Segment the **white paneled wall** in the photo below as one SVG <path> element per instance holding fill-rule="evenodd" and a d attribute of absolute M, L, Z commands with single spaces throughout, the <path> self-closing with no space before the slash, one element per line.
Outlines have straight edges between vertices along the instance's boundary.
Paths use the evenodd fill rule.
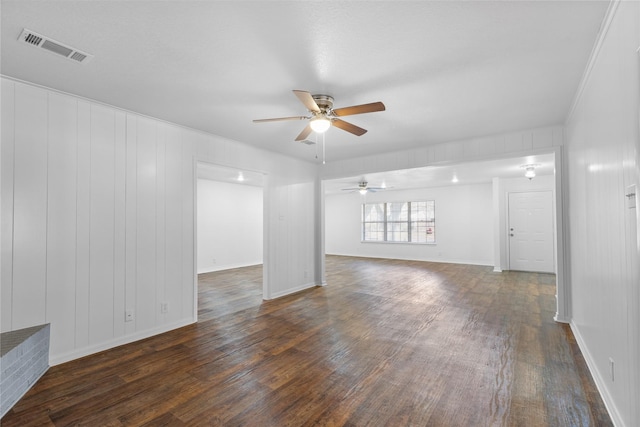
<path fill-rule="evenodd" d="M 267 175 L 268 212 L 264 214 L 273 256 L 265 256 L 267 274 L 266 297 L 282 295 L 314 285 L 317 248 L 313 224 L 315 212 L 314 191 L 317 179 L 316 166 L 94 102 L 2 78 L 2 247 L 1 330 L 6 331 L 51 322 L 51 360 L 54 364 L 194 322 L 195 318 L 195 160 L 259 171 Z M 133 320 L 125 322 L 125 311 L 133 312 Z M 167 314 L 160 311 L 162 302 L 170 305 Z"/>
<path fill-rule="evenodd" d="M 325 245 L 327 253 L 343 255 L 459 263 L 486 265 L 493 265 L 493 227 L 492 184 L 478 184 L 406 190 L 391 190 L 375 193 L 368 193 L 365 198 L 358 193 L 342 194 L 327 196 L 325 200 L 325 214 L 326 230 Z M 361 203 L 404 201 L 421 201 L 423 200 L 435 200 L 436 226 L 436 244 L 361 243 Z"/>
<path fill-rule="evenodd" d="M 638 231 L 638 209 L 627 209 L 626 201 L 627 186 L 639 183 L 639 91 L 640 70 L 637 49 L 640 42 L 640 2 L 613 2 L 571 115 L 566 126 L 567 138 L 570 234 L 572 317 L 571 325 L 615 424 L 619 426 L 640 426 L 640 313 Z M 615 375 L 611 376 L 610 358 L 614 361 Z"/>
<path fill-rule="evenodd" d="M 332 179 L 378 172 L 407 169 L 445 163 L 463 162 L 497 158 L 510 157 L 524 154 L 549 153 L 563 144 L 563 126 L 554 126 L 543 128 L 526 130 L 512 133 L 495 135 L 433 145 L 426 145 L 420 148 L 392 153 L 378 154 L 365 157 L 327 163 L 321 170 L 321 179 Z"/>

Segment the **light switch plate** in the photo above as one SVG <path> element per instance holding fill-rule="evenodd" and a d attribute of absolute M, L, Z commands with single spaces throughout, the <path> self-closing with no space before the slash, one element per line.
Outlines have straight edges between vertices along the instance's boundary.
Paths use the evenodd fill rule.
<path fill-rule="evenodd" d="M 626 202 L 627 208 L 632 209 L 636 208 L 636 185 L 634 184 L 629 186 L 628 186 L 625 194 L 626 198 Z"/>

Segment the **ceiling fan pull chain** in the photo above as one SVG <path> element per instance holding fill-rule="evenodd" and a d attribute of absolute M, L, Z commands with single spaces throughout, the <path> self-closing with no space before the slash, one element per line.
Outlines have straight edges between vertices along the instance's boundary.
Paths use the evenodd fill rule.
<path fill-rule="evenodd" d="M 323 157 L 323 165 L 326 164 L 326 159 L 325 142 L 325 135 L 323 132 L 322 136 L 323 142 L 322 140 Z"/>
<path fill-rule="evenodd" d="M 314 133 L 315 141 L 315 146 L 316 152 L 315 157 L 317 161 L 318 158 L 318 137 L 317 133 Z"/>

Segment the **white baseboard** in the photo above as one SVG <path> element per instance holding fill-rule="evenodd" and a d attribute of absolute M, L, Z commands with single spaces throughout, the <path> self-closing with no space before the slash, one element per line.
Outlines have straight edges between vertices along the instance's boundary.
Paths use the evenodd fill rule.
<path fill-rule="evenodd" d="M 251 262 L 239 263 L 227 264 L 211 266 L 206 266 L 198 269 L 197 274 L 201 274 L 221 271 L 238 268 L 249 267 L 258 265 L 262 265 L 262 261 L 258 261 L 256 262 Z"/>
<path fill-rule="evenodd" d="M 49 356 L 50 365 L 53 366 L 67 362 L 106 350 L 123 345 L 128 344 L 182 327 L 195 323 L 195 319 L 190 318 L 188 319 L 183 319 L 174 323 L 161 325 L 157 327 L 125 336 L 120 337 L 101 343 L 85 347 L 61 354 L 53 355 Z"/>
<path fill-rule="evenodd" d="M 468 265 L 486 266 L 493 267 L 493 262 L 486 262 L 474 260 L 455 259 L 443 258 L 427 258 L 405 257 L 400 257 L 395 255 L 383 256 L 379 255 L 343 253 L 332 252 L 325 255 L 331 255 L 362 258 L 381 259 L 386 259 L 408 261 L 430 262 L 437 263 Z"/>
<path fill-rule="evenodd" d="M 613 423 L 617 427 L 626 427 L 610 393 L 606 385 L 605 380 L 600 371 L 598 371 L 597 366 L 585 342 L 580 333 L 579 329 L 575 323 L 572 320 L 569 324 L 588 367 Z"/>
<path fill-rule="evenodd" d="M 313 282 L 310 283 L 304 284 L 297 287 L 278 292 L 272 293 L 271 293 L 269 297 L 264 299 L 269 300 L 279 298 L 288 295 L 308 289 L 318 286 Z"/>

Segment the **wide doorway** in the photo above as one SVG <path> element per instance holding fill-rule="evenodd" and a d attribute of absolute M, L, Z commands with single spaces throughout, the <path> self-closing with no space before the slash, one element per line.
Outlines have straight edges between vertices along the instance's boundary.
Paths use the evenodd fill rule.
<path fill-rule="evenodd" d="M 264 241 L 264 174 L 220 166 L 198 161 L 197 173 L 196 234 L 196 269 L 198 277 L 197 299 L 205 298 L 209 300 L 207 305 L 210 309 L 216 306 L 218 311 L 227 309 L 222 305 L 217 306 L 217 300 L 232 300 L 255 299 L 257 293 L 261 301 L 264 290 L 264 283 L 262 270 Z M 237 276 L 234 272 L 252 270 L 251 283 L 239 283 L 227 279 Z M 204 313 L 199 312 L 199 320 Z"/>

